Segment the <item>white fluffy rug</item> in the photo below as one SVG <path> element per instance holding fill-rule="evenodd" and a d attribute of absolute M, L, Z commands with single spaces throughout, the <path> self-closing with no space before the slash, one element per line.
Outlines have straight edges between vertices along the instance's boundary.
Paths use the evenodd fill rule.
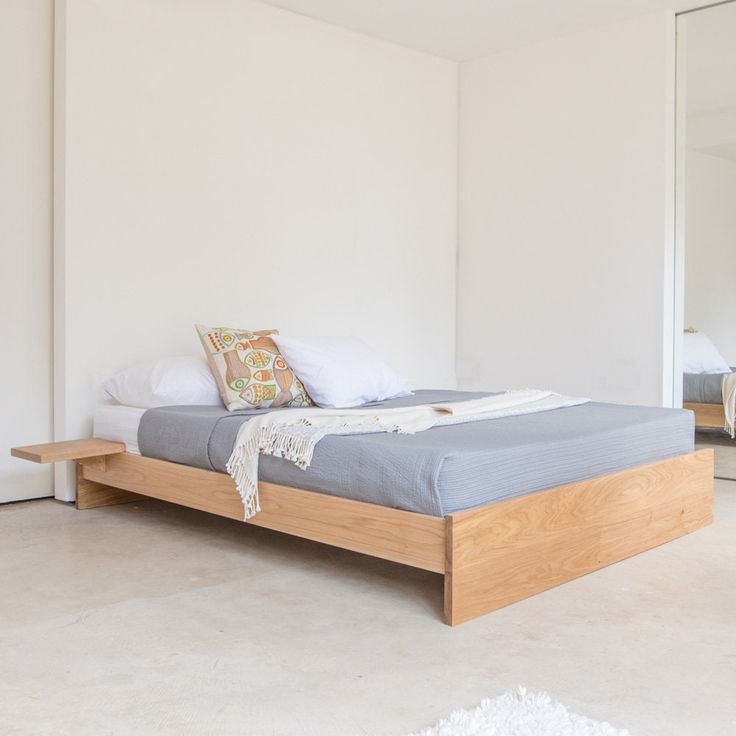
<path fill-rule="evenodd" d="M 472 710 L 457 710 L 433 727 L 424 730 L 411 736 L 631 736 L 628 731 L 617 729 L 605 722 L 599 722 L 570 712 L 561 704 L 555 701 L 546 693 L 528 693 L 525 688 L 520 688 L 515 692 L 509 692 L 499 697 L 482 701 L 479 707 Z"/>

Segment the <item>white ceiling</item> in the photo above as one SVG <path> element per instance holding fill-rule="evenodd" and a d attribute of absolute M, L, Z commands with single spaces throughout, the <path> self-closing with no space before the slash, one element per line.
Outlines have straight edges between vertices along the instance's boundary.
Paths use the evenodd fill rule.
<path fill-rule="evenodd" d="M 706 0 L 594 0 L 263 0 L 272 5 L 422 51 L 460 61 L 477 58 L 505 49 L 621 20 L 651 11 L 669 8 L 679 11 L 704 4 Z"/>

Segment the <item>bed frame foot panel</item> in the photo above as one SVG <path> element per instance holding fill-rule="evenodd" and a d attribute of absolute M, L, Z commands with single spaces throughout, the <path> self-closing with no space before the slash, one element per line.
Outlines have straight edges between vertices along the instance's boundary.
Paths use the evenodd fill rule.
<path fill-rule="evenodd" d="M 687 534 L 711 523 L 713 495 L 713 450 L 702 450 L 668 460 L 447 517 L 447 571 L 445 575 L 445 622 L 454 626 Z"/>

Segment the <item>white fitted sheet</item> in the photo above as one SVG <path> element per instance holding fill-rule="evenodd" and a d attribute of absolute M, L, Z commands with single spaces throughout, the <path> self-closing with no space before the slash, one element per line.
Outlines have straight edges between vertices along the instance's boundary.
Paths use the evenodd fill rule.
<path fill-rule="evenodd" d="M 125 444 L 127 452 L 140 455 L 138 443 L 138 429 L 142 415 L 145 413 L 146 409 L 121 405 L 99 405 L 95 411 L 93 419 L 93 436 L 97 438 L 121 442 Z"/>

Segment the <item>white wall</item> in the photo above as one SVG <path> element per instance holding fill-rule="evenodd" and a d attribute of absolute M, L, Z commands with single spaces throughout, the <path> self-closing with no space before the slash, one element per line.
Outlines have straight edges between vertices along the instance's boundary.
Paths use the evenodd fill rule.
<path fill-rule="evenodd" d="M 0 145 L 0 313 L 3 319 L 3 344 L 0 380 L 0 502 L 51 495 L 51 469 L 8 457 L 11 446 L 51 440 L 52 377 L 51 328 L 51 234 L 52 52 L 53 0 L 4 0 L 0 5 Z"/>
<path fill-rule="evenodd" d="M 58 436 L 86 436 L 102 379 L 117 369 L 142 358 L 200 352 L 193 326 L 194 321 L 258 328 L 277 326 L 285 334 L 359 334 L 417 386 L 453 386 L 455 381 L 455 322 L 457 65 L 246 0 L 163 0 L 57 1 L 57 44 L 63 55 L 57 68 L 59 126 L 64 128 L 56 154 L 65 206 L 56 246 L 64 264 L 58 275 Z"/>
<path fill-rule="evenodd" d="M 687 154 L 686 183 L 685 306 L 685 323 L 708 335 L 713 341 L 730 365 L 736 365 L 736 161 L 688 150 Z"/>
<path fill-rule="evenodd" d="M 461 387 L 493 389 L 534 386 L 611 401 L 661 404 L 666 390 L 662 366 L 671 365 L 672 286 L 671 187 L 673 18 L 667 13 L 659 13 L 498 54 L 461 66 L 460 159 L 460 221 L 458 303 L 458 380 Z"/>

